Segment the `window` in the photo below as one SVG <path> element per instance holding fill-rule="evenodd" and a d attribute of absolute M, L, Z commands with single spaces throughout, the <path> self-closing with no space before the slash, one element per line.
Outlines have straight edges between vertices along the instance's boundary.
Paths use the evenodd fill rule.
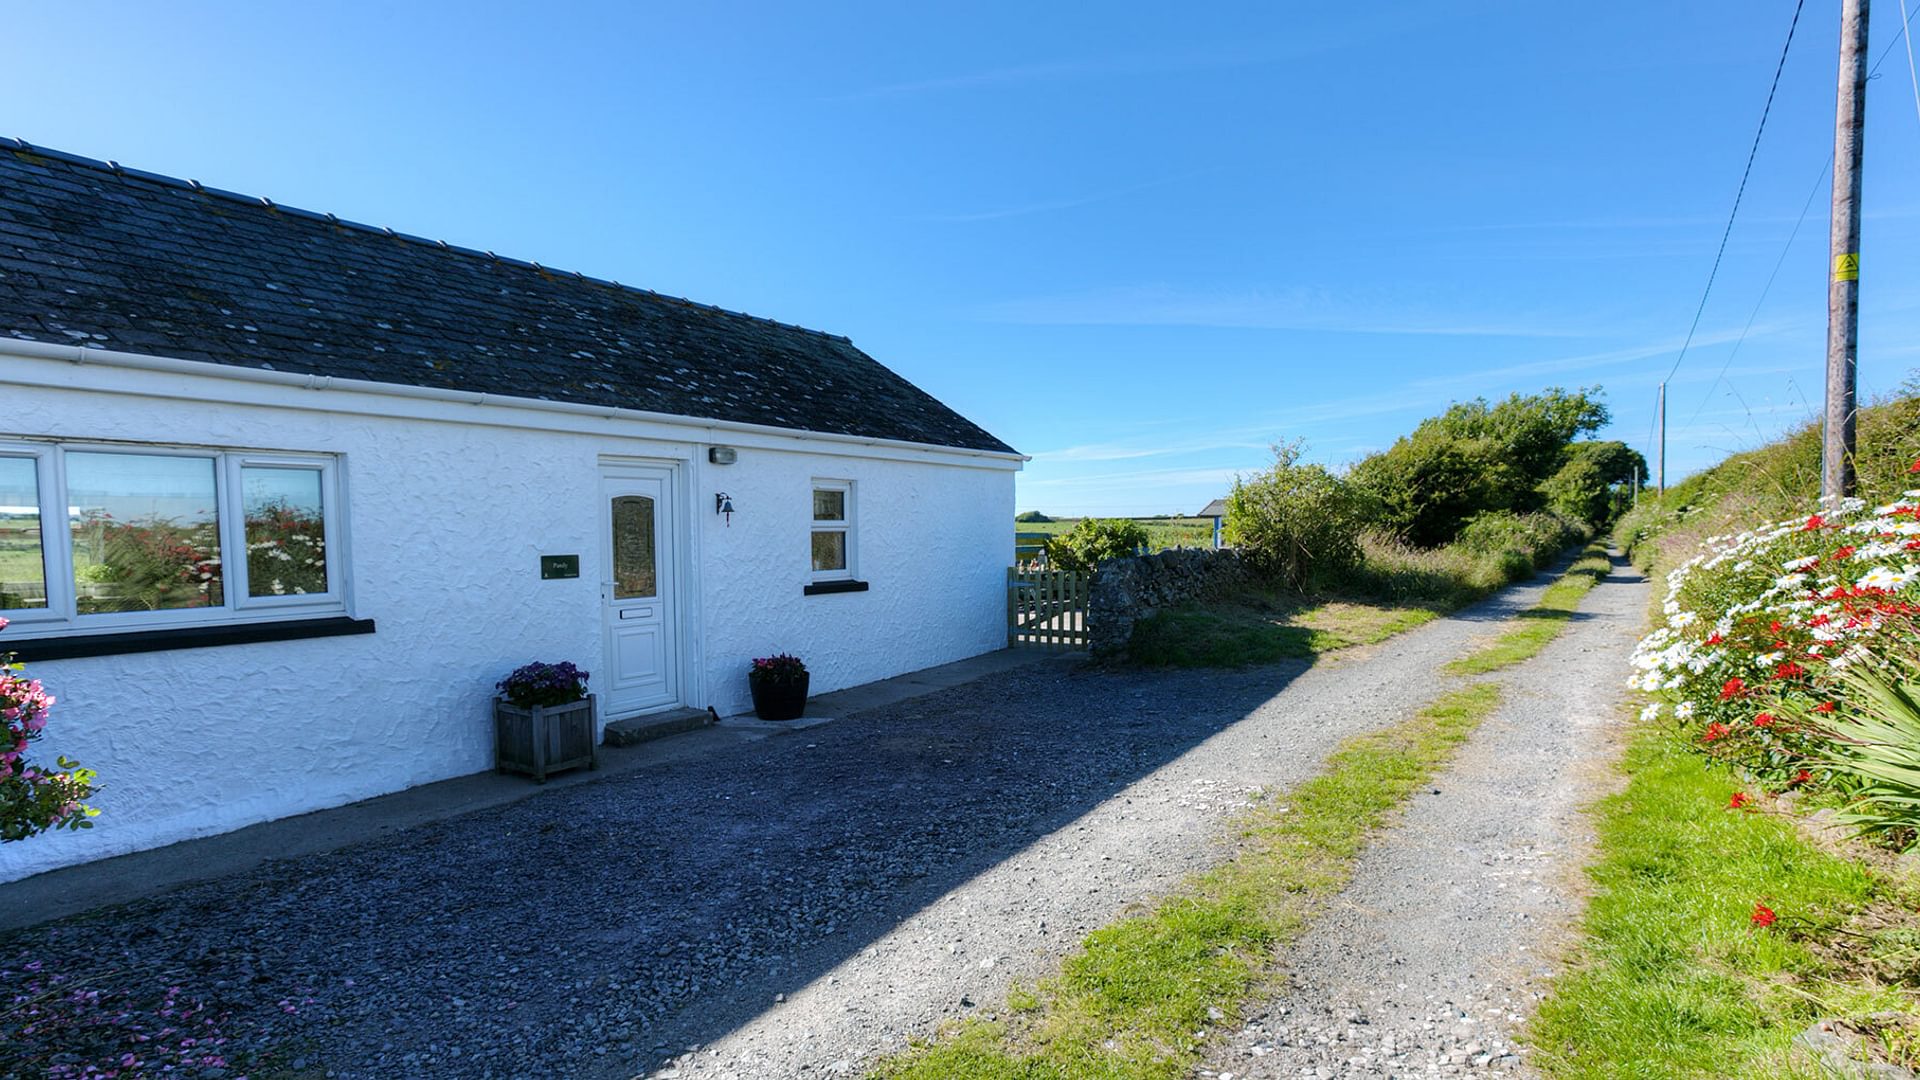
<path fill-rule="evenodd" d="M 343 613 L 335 459 L 203 449 L 0 442 L 0 614 L 45 631 L 110 631 Z"/>
<path fill-rule="evenodd" d="M 812 493 L 811 559 L 812 578 L 816 581 L 849 580 L 854 577 L 854 547 L 852 527 L 854 509 L 851 481 L 815 480 Z"/>
<path fill-rule="evenodd" d="M 0 610 L 45 609 L 48 603 L 37 461 L 32 456 L 0 456 Z"/>

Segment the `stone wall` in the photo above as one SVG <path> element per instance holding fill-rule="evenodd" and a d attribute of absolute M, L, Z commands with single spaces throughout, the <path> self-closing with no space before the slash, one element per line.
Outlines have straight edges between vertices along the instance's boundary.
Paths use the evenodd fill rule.
<path fill-rule="evenodd" d="M 1231 549 L 1171 549 L 1149 555 L 1105 561 L 1099 565 L 1090 589 L 1088 619 L 1091 652 L 1096 656 L 1116 654 L 1126 648 L 1136 623 L 1161 610 L 1195 601 L 1216 599 L 1246 590 L 1252 582 L 1253 573 L 1237 551 Z"/>

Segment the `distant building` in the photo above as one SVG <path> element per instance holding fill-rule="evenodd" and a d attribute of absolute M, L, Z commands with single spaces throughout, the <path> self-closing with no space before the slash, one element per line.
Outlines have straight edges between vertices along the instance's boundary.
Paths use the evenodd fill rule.
<path fill-rule="evenodd" d="M 1202 518 L 1211 519 L 1212 525 L 1212 547 L 1217 550 L 1223 546 L 1223 522 L 1226 515 L 1226 502 L 1224 498 L 1216 498 L 1207 504 L 1196 516 Z"/>

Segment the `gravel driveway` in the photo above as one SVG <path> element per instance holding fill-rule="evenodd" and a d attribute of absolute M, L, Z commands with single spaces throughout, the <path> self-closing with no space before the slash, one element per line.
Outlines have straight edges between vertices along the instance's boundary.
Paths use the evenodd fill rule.
<path fill-rule="evenodd" d="M 1011 978 L 1041 974 L 1082 934 L 1211 860 L 1220 824 L 1254 790 L 1304 780 L 1342 737 L 1402 719 L 1443 689 L 1432 672 L 1505 615 L 1538 599 L 1539 581 L 1389 641 L 1321 661 L 1229 673 L 1119 673 L 1059 662 L 1004 673 L 810 730 L 567 789 L 338 851 L 277 862 L 241 876 L 0 937 L 0 971 L 38 959 L 49 970 L 113 970 L 107 988 L 172 986 L 227 1017 L 228 1053 L 273 1045 L 299 1076 L 384 1077 L 633 1076 L 682 1052 L 678 1074 L 773 1078 L 849 1071 L 870 1055 L 997 1000 Z"/>
<path fill-rule="evenodd" d="M 1612 575 L 1584 598 L 1575 622 L 1538 656 L 1504 675 L 1505 702 L 1479 729 L 1426 794 L 1416 796 L 1397 825 L 1367 850 L 1350 885 L 1288 954 L 1286 992 L 1260 1008 L 1212 1054 L 1202 1078 L 1403 1077 L 1528 1071 L 1513 1038 L 1540 994 L 1553 957 L 1580 915 L 1592 829 L 1581 807 L 1613 784 L 1606 766 L 1620 745 L 1624 674 L 1647 607 L 1646 580 L 1617 557 Z"/>

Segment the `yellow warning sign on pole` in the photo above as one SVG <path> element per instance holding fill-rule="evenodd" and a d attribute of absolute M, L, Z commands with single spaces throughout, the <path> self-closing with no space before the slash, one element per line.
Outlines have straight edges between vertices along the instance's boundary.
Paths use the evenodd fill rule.
<path fill-rule="evenodd" d="M 1848 253 L 1834 256 L 1833 261 L 1833 281 L 1857 281 L 1859 277 L 1859 257 L 1857 253 Z"/>

